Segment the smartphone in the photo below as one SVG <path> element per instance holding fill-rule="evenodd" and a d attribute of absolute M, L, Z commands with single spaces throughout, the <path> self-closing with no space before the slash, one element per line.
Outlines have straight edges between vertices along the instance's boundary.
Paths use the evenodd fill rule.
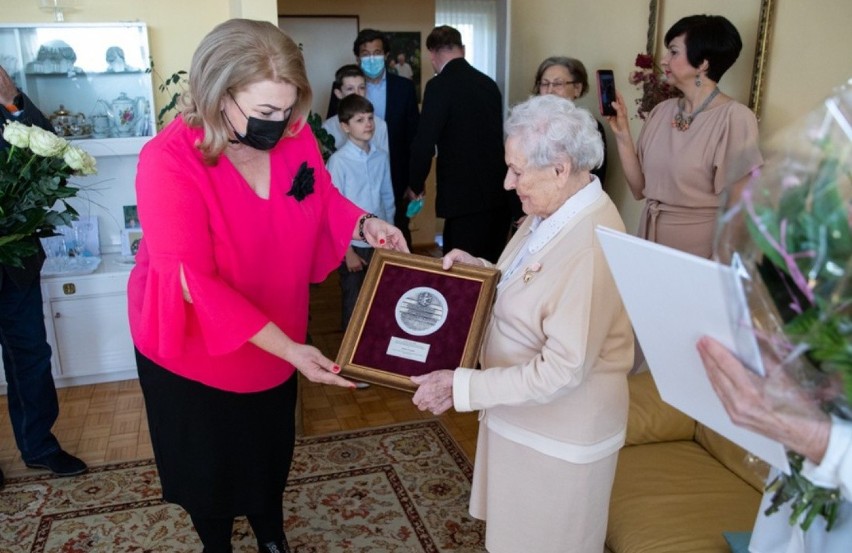
<path fill-rule="evenodd" d="M 616 113 L 612 106 L 612 102 L 616 101 L 616 97 L 613 70 L 596 70 L 599 96 L 599 102 L 600 112 L 602 116 L 616 116 Z"/>

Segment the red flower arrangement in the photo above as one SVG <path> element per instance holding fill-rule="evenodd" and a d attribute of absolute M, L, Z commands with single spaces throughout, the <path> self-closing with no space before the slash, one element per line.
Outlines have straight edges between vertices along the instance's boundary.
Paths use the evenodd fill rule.
<path fill-rule="evenodd" d="M 635 65 L 639 70 L 632 72 L 628 79 L 631 84 L 641 86 L 643 91 L 642 98 L 636 99 L 637 113 L 640 119 L 645 120 L 650 111 L 659 103 L 667 99 L 682 96 L 679 90 L 666 82 L 663 72 L 657 65 L 652 55 L 640 53 L 636 56 Z"/>

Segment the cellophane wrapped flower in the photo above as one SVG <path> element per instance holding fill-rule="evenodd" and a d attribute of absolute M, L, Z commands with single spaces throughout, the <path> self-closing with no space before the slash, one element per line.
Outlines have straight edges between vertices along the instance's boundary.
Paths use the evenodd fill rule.
<path fill-rule="evenodd" d="M 852 273 L 852 109 L 852 88 L 844 87 L 800 123 L 773 141 L 764 167 L 746 187 L 739 202 L 721 218 L 716 244 L 717 260 L 728 265 L 738 256 L 749 276 L 744 282 L 753 324 L 763 357 L 781 365 L 783 378 L 797 383 L 819 408 L 838 417 L 852 420 L 852 289 L 849 284 Z M 792 475 L 782 474 L 767 487 L 775 495 L 767 514 L 771 514 L 791 500 L 791 522 L 806 530 L 817 516 L 823 516 L 829 530 L 836 518 L 841 498 L 838 490 L 818 487 L 801 475 L 803 456 L 789 452 Z M 776 399 L 783 406 L 783 395 Z"/>
<path fill-rule="evenodd" d="M 78 188 L 69 185 L 68 180 L 73 175 L 90 175 L 96 173 L 96 161 L 90 154 L 46 130 L 13 121 L 3 127 L 3 138 L 9 145 L 8 149 L 0 151 L 0 264 L 23 268 L 23 260 L 37 253 L 39 246 L 36 238 L 54 235 L 56 226 L 68 225 L 78 213 L 65 201 L 77 195 Z"/>
<path fill-rule="evenodd" d="M 682 96 L 679 90 L 666 82 L 665 76 L 656 63 L 652 54 L 639 53 L 635 60 L 635 66 L 639 69 L 632 72 L 628 78 L 629 82 L 634 85 L 641 86 L 643 94 L 641 98 L 636 99 L 637 107 L 637 114 L 641 120 L 645 120 L 650 111 L 659 103 L 667 99 Z"/>

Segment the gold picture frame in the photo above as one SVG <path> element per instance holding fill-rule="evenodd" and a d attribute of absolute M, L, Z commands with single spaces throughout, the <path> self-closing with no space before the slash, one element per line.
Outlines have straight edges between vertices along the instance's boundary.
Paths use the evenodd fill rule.
<path fill-rule="evenodd" d="M 383 386 L 411 392 L 417 389 L 410 376 L 459 367 L 475 367 L 491 310 L 500 273 L 496 269 L 456 264 L 449 270 L 442 269 L 442 259 L 378 249 L 374 253 L 337 358 L 343 376 Z"/>
<path fill-rule="evenodd" d="M 739 31 L 743 42 L 743 54 L 749 55 L 753 52 L 750 73 L 748 67 L 741 68 L 742 76 L 732 78 L 743 81 L 741 85 L 744 89 L 741 94 L 727 90 L 725 91 L 749 107 L 760 120 L 764 87 L 764 81 L 769 53 L 769 43 L 774 5 L 774 0 L 729 0 L 730 6 L 736 13 L 727 13 L 728 6 L 723 2 L 715 2 L 712 8 L 708 8 L 706 3 L 699 0 L 650 0 L 646 51 L 659 59 L 658 48 L 666 31 L 678 18 L 686 15 L 708 13 L 722 15 L 729 18 Z M 676 15 L 666 16 L 666 7 L 672 7 Z M 724 87 L 728 87 L 730 79 L 726 74 Z"/>

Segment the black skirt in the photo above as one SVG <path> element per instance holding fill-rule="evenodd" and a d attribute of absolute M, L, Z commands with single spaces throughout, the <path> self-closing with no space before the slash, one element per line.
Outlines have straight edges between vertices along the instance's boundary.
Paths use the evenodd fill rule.
<path fill-rule="evenodd" d="M 279 387 L 256 393 L 237 393 L 220 390 L 179 376 L 158 365 L 137 351 L 136 355 L 139 378 L 145 401 L 153 449 L 165 500 L 180 505 L 192 516 L 218 518 L 267 513 L 280 507 L 295 445 L 295 410 L 297 390 L 297 373 Z"/>

